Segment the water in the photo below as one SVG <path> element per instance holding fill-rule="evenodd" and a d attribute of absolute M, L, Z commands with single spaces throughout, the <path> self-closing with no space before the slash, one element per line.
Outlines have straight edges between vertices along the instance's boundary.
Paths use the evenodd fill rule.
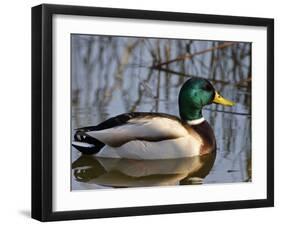
<path fill-rule="evenodd" d="M 95 125 L 117 114 L 134 111 L 163 112 L 178 116 L 178 109 L 177 98 L 181 86 L 190 75 L 209 79 L 220 93 L 227 98 L 237 103 L 234 107 L 229 108 L 218 105 L 209 105 L 203 110 L 203 114 L 214 130 L 217 143 L 217 151 L 216 155 L 175 160 L 153 160 L 148 161 L 105 159 L 98 159 L 91 156 L 82 156 L 76 149 L 72 148 L 72 190 L 109 188 L 114 187 L 129 187 L 171 185 L 246 182 L 251 181 L 251 58 L 251 45 L 247 43 L 230 43 L 228 47 L 220 48 L 226 42 L 134 38 L 122 37 L 72 35 L 72 128 Z M 177 57 L 187 53 L 195 55 L 191 58 L 156 67 L 161 63 L 169 61 Z"/>

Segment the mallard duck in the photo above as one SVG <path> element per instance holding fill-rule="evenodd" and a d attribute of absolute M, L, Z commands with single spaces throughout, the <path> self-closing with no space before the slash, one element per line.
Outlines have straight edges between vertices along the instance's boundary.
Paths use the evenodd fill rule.
<path fill-rule="evenodd" d="M 74 135 L 73 147 L 74 147 L 84 154 L 93 154 L 98 157 L 111 158 L 144 159 L 171 159 L 189 157 L 207 154 L 216 150 L 216 141 L 214 133 L 210 125 L 204 118 L 202 114 L 202 108 L 207 105 L 214 103 L 229 106 L 234 106 L 233 102 L 222 97 L 208 80 L 200 78 L 191 78 L 184 83 L 180 90 L 178 99 L 180 119 L 179 117 L 163 113 L 139 112 L 134 112 L 122 114 L 111 118 L 95 126 L 85 127 L 77 129 Z"/>

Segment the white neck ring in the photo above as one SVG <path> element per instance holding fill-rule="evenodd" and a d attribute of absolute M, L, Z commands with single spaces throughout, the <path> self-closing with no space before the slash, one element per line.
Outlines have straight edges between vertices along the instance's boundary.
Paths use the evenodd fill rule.
<path fill-rule="evenodd" d="M 196 125 L 200 124 L 204 121 L 205 121 L 204 117 L 201 118 L 193 120 L 187 120 L 187 123 L 190 125 Z"/>

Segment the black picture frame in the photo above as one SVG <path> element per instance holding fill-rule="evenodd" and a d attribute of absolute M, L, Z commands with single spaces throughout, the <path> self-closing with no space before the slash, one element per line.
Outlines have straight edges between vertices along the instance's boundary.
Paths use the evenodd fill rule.
<path fill-rule="evenodd" d="M 260 18 L 195 14 L 170 12 L 152 11 L 110 8 L 106 8 L 75 6 L 57 5 L 43 4 L 32 8 L 32 218 L 42 221 L 48 221 L 113 217 L 173 213 L 203 211 L 266 207 L 274 206 L 274 19 Z M 105 17 L 171 21 L 206 23 L 230 25 L 244 25 L 251 26 L 266 27 L 267 31 L 267 198 L 265 199 L 202 203 L 188 204 L 177 204 L 153 206 L 88 210 L 79 210 L 56 212 L 52 211 L 52 204 L 53 200 L 52 191 L 52 121 L 53 99 L 52 86 L 52 19 L 55 14 Z"/>

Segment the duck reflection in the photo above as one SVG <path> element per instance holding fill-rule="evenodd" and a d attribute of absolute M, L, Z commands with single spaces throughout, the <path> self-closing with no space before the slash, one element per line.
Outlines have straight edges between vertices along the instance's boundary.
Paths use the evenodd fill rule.
<path fill-rule="evenodd" d="M 92 183 L 103 186 L 119 188 L 126 187 L 139 187 L 154 186 L 177 185 L 197 184 L 201 184 L 203 179 L 208 175 L 214 164 L 216 153 L 211 153 L 201 156 L 177 159 L 153 160 L 142 160 L 120 159 L 100 158 L 89 155 L 81 155 L 77 160 L 72 163 L 72 168 L 74 177 L 77 181 L 92 184 Z"/>

